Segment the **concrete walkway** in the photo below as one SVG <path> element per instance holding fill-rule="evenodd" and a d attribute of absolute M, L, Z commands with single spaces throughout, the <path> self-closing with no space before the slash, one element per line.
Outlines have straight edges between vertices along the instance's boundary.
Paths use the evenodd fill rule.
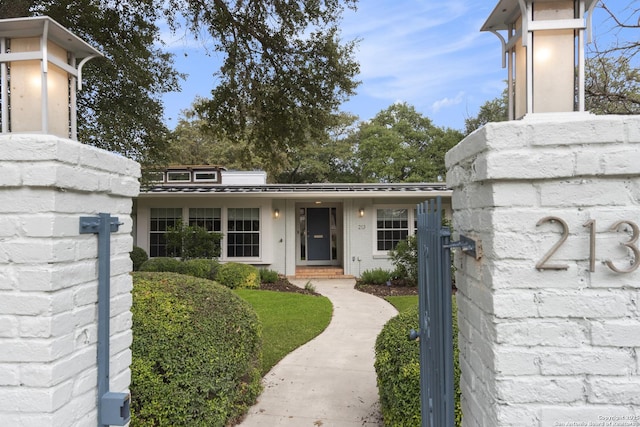
<path fill-rule="evenodd" d="M 385 323 L 398 313 L 389 303 L 377 297 L 353 289 L 355 282 L 349 279 L 325 279 L 311 281 L 318 292 L 330 299 L 333 305 L 333 318 L 325 331 L 313 340 L 286 356 L 263 379 L 265 389 L 240 426 L 245 427 L 264 427 L 279 426 L 304 427 L 327 426 L 336 427 L 365 426 L 369 427 L 382 425 L 379 413 L 375 370 L 373 366 L 375 358 L 374 351 L 375 339 Z M 303 287 L 306 281 L 292 280 L 294 284 Z"/>

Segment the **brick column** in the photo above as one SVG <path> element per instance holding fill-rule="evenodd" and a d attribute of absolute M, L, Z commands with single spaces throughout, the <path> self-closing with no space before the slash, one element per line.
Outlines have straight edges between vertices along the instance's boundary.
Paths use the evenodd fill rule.
<path fill-rule="evenodd" d="M 128 254 L 132 246 L 131 198 L 138 194 L 140 169 L 136 162 L 70 140 L 47 135 L 14 135 L 0 135 L 0 323 L 0 424 L 10 426 L 97 426 L 97 235 L 79 234 L 79 217 L 106 212 L 118 217 L 124 224 L 111 238 L 111 389 L 123 393 L 130 383 L 131 303 L 131 262 Z"/>
<path fill-rule="evenodd" d="M 456 255 L 464 426 L 500 426 L 537 427 L 579 425 L 613 425 L 640 426 L 640 269 L 625 273 L 613 271 L 633 269 L 640 243 L 632 241 L 634 224 L 640 225 L 640 116 L 596 116 L 576 113 L 529 116 L 525 120 L 490 124 L 466 138 L 447 154 L 447 183 L 453 190 L 454 228 L 457 233 L 482 240 L 484 255 L 479 261 L 464 255 Z M 568 237 L 545 264 L 535 267 L 562 237 L 564 221 Z M 616 232 L 610 228 L 622 220 Z"/>

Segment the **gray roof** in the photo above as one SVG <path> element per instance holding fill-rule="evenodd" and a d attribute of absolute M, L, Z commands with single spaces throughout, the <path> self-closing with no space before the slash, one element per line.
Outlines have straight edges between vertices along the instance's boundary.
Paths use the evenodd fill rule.
<path fill-rule="evenodd" d="M 354 196 L 356 195 L 367 196 L 387 194 L 397 196 L 407 193 L 415 194 L 432 193 L 435 197 L 441 193 L 447 193 L 451 192 L 444 183 L 426 183 L 370 184 L 360 183 L 344 184 L 329 183 L 325 184 L 277 184 L 255 185 L 165 185 L 153 186 L 142 191 L 140 196 L 150 195 L 187 194 L 246 194 L 271 196 L 282 195 L 334 195 Z"/>

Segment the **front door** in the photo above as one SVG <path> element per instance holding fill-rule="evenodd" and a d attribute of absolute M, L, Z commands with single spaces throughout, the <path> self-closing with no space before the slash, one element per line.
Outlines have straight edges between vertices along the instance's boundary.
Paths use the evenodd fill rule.
<path fill-rule="evenodd" d="M 330 208 L 307 208 L 307 257 L 308 261 L 329 261 L 331 258 L 331 245 Z"/>
<path fill-rule="evenodd" d="M 298 265 L 339 265 L 338 256 L 338 237 L 337 233 L 338 227 L 338 207 L 299 207 L 299 228 Z"/>

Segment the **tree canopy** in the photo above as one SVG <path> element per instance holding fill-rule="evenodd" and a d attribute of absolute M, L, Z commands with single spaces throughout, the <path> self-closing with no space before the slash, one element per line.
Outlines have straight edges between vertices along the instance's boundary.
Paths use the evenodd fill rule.
<path fill-rule="evenodd" d="M 342 182 L 413 182 L 436 181 L 445 176 L 444 157 L 445 153 L 463 138 L 463 134 L 455 130 L 434 126 L 430 119 L 417 112 L 414 107 L 405 103 L 396 103 L 381 111 L 370 121 L 356 123 L 357 117 L 343 112 L 332 116 L 328 132 L 302 145 L 278 153 L 277 161 L 271 162 L 252 150 L 251 146 L 241 141 L 237 143 L 231 140 L 212 136 L 203 130 L 198 114 L 192 110 L 186 113 L 177 126 L 171 144 L 171 158 L 174 163 L 205 163 L 240 169 L 262 169 L 267 170 L 269 181 L 284 183 Z"/>
<path fill-rule="evenodd" d="M 211 36 L 208 47 L 225 55 L 224 64 L 214 75 L 218 83 L 210 98 L 199 102 L 198 111 L 212 134 L 237 142 L 242 141 L 266 158 L 319 137 L 331 123 L 332 115 L 357 86 L 358 65 L 352 56 L 356 41 L 342 42 L 338 25 L 345 7 L 355 8 L 357 0 L 289 1 L 214 0 L 207 2 L 199 0 L 70 0 L 55 2 L 48 0 L 0 0 L 0 17 L 48 15 L 106 54 L 104 59 L 90 61 L 85 68 L 85 88 L 79 95 L 79 139 L 84 142 L 119 153 L 143 162 L 162 161 L 166 155 L 168 132 L 162 121 L 163 108 L 159 97 L 165 92 L 178 90 L 180 75 L 174 66 L 171 55 L 164 50 L 159 24 L 166 21 L 174 32 L 183 24 L 196 36 L 205 30 Z"/>
<path fill-rule="evenodd" d="M 407 182 L 436 181 L 443 178 L 446 172 L 444 164 L 444 154 L 464 137 L 459 131 L 434 126 L 430 119 L 417 112 L 414 107 L 404 103 L 397 103 L 378 113 L 371 121 L 361 123 L 358 130 L 353 136 L 355 140 L 355 163 L 352 168 L 357 171 L 361 182 Z"/>

